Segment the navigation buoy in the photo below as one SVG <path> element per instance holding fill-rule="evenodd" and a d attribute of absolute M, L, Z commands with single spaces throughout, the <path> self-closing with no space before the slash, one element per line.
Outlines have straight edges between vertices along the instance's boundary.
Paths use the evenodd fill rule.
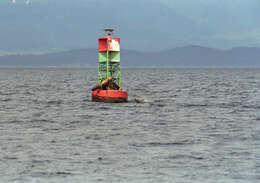
<path fill-rule="evenodd" d="M 120 57 L 120 38 L 114 37 L 111 36 L 114 30 L 115 29 L 109 28 L 104 29 L 105 33 L 105 37 L 102 37 L 98 39 L 98 76 L 98 85 L 92 88 L 92 101 L 103 102 L 110 102 L 114 103 L 119 102 L 128 102 L 128 97 L 127 92 L 122 90 L 121 85 L 121 80 Z"/>

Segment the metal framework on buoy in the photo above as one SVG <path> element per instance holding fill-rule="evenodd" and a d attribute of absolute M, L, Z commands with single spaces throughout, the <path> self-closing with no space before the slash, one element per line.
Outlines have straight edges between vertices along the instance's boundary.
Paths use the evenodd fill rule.
<path fill-rule="evenodd" d="M 127 102 L 128 98 L 128 95 L 126 91 L 122 91 L 121 80 L 120 57 L 120 38 L 111 36 L 115 29 L 111 28 L 104 28 L 105 36 L 98 38 L 98 85 L 92 88 L 92 100 L 99 102 Z"/>
<path fill-rule="evenodd" d="M 99 84 L 100 84 L 106 79 L 110 77 L 111 77 L 116 84 L 121 88 L 121 80 L 120 59 L 120 38 L 114 37 L 111 36 L 114 31 L 114 29 L 110 28 L 105 28 L 104 30 L 106 34 L 105 37 L 102 37 L 98 39 L 99 43 L 98 52 L 99 50 L 98 56 L 99 60 L 98 67 L 98 72 Z"/>

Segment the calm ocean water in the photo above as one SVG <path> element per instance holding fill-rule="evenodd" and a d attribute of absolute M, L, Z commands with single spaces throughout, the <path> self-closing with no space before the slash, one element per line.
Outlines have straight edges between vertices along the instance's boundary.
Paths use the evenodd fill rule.
<path fill-rule="evenodd" d="M 181 182 L 185 183 L 193 182 L 197 183 L 206 182 L 251 183 L 260 181 L 260 70 L 253 69 L 123 69 L 123 88 L 128 91 L 130 103 L 120 104 L 111 104 L 91 102 L 91 89 L 97 82 L 97 76 L 96 69 L 0 69 L 0 182 L 74 183 L 97 182 Z M 134 103 L 134 98 L 140 98 L 146 102 L 142 104 Z"/>

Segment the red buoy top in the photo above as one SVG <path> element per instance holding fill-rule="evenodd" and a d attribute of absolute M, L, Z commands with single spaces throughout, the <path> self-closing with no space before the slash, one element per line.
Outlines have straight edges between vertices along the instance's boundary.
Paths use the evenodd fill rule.
<path fill-rule="evenodd" d="M 99 43 L 99 49 L 98 47 L 99 52 L 108 51 L 120 51 L 120 38 L 115 37 L 111 37 L 111 35 L 109 32 L 107 37 L 102 37 L 98 39 Z"/>

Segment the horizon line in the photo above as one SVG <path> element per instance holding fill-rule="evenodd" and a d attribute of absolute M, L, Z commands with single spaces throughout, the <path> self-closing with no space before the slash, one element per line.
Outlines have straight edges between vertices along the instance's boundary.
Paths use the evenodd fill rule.
<path fill-rule="evenodd" d="M 73 48 L 67 49 L 59 48 L 46 48 L 45 50 L 41 51 L 36 50 L 34 51 L 16 51 L 0 50 L 0 57 L 5 56 L 30 56 L 28 55 L 35 56 L 46 55 L 50 54 L 66 52 L 78 50 L 87 50 L 94 49 L 98 50 L 98 48 L 90 47 L 82 47 L 80 48 Z M 170 51 L 175 49 L 179 49 L 191 47 L 198 47 L 203 48 L 216 50 L 223 51 L 227 51 L 239 48 L 245 48 L 256 49 L 260 49 L 260 47 L 254 46 L 237 46 L 229 48 L 224 49 L 220 48 L 206 46 L 191 44 L 183 46 L 177 46 L 173 48 L 166 49 L 158 51 L 151 51 L 139 50 L 135 49 L 121 48 L 121 52 L 122 50 L 135 51 L 133 52 L 147 53 L 159 53 L 167 51 Z"/>

